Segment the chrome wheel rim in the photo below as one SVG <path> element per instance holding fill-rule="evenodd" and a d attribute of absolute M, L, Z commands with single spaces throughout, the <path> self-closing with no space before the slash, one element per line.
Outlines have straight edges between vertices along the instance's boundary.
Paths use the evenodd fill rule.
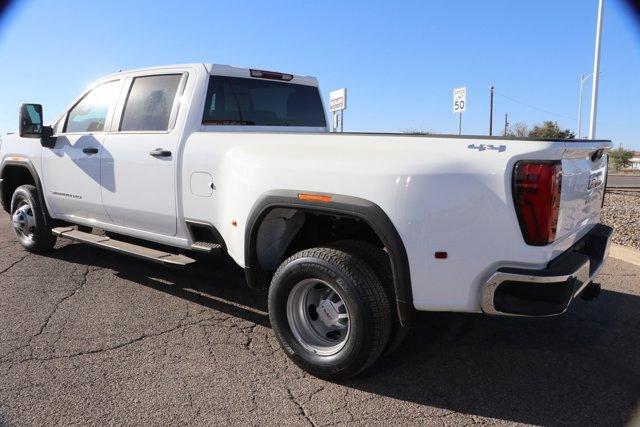
<path fill-rule="evenodd" d="M 31 205 L 24 199 L 20 199 L 12 215 L 12 224 L 17 237 L 24 240 L 33 240 L 36 230 L 36 222 Z"/>
<path fill-rule="evenodd" d="M 350 320 L 349 311 L 340 292 L 327 282 L 317 279 L 306 279 L 297 283 L 290 292 L 287 303 L 287 316 L 290 328 L 297 341 L 308 351 L 323 356 L 329 356 L 337 353 L 344 347 L 348 339 L 350 331 Z"/>

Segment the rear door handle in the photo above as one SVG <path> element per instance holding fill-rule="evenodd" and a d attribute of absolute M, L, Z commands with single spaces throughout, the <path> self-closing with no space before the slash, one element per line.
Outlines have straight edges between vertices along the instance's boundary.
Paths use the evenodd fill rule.
<path fill-rule="evenodd" d="M 92 155 L 93 154 L 97 154 L 99 150 L 97 149 L 99 148 L 93 148 L 89 147 L 87 148 L 83 148 L 83 153 Z"/>
<path fill-rule="evenodd" d="M 156 157 L 168 157 L 172 155 L 171 151 L 162 149 L 160 148 L 158 148 L 149 152 L 150 155 Z"/>

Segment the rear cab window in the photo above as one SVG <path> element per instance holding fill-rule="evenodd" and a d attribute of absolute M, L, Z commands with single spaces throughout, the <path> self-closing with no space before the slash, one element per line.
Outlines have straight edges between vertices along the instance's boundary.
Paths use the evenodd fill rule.
<path fill-rule="evenodd" d="M 231 77 L 212 75 L 210 79 L 205 104 L 202 125 L 282 126 L 311 127 L 326 127 L 326 120 L 318 87 L 285 82 L 265 80 L 251 78 Z"/>

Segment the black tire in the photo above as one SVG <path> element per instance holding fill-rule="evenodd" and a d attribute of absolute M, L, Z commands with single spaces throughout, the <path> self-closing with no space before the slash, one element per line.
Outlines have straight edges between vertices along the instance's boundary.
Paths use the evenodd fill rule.
<path fill-rule="evenodd" d="M 282 263 L 274 275 L 269 291 L 268 302 L 270 321 L 277 338 L 288 357 L 304 370 L 318 377 L 329 379 L 344 379 L 358 374 L 374 363 L 386 348 L 392 323 L 392 313 L 388 298 L 381 282 L 369 266 L 353 254 L 334 248 L 321 247 L 304 250 L 290 257 Z M 320 355 L 311 351 L 296 338 L 290 324 L 287 308 L 289 297 L 295 286 L 309 279 L 320 280 L 336 290 L 344 301 L 349 312 L 349 331 L 342 346 L 334 355 Z"/>
<path fill-rule="evenodd" d="M 11 202 L 11 209 L 12 219 L 20 219 L 28 222 L 24 224 L 32 225 L 20 231 L 14 224 L 14 230 L 20 244 L 29 252 L 38 253 L 44 252 L 53 248 L 57 239 L 51 232 L 50 228 L 46 226 L 45 216 L 45 212 L 39 201 L 37 188 L 32 185 L 22 185 L 14 191 Z"/>
<path fill-rule="evenodd" d="M 383 357 L 389 355 L 399 347 L 407 336 L 409 329 L 401 325 L 398 314 L 395 293 L 393 275 L 388 255 L 385 251 L 367 242 L 359 240 L 348 239 L 332 243 L 330 246 L 353 254 L 367 263 L 381 281 L 384 287 L 392 309 L 392 323 L 389 342 L 383 353 Z"/>

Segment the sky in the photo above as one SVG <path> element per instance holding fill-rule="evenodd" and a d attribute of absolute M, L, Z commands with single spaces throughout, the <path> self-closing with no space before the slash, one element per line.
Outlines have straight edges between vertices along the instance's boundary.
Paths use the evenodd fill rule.
<path fill-rule="evenodd" d="M 576 132 L 580 75 L 592 73 L 597 0 L 458 0 L 354 1 L 332 2 L 308 1 L 191 1 L 122 1 L 96 2 L 63 0 L 14 2 L 0 22 L 0 133 L 16 130 L 18 106 L 23 102 L 36 102 L 44 105 L 45 120 L 53 120 L 93 80 L 117 70 L 178 63 L 209 62 L 317 76 L 325 101 L 331 89 L 348 88 L 348 106 L 344 118 L 344 131 L 373 131 L 396 132 L 422 130 L 437 133 L 458 133 L 458 117 L 452 111 L 452 89 L 467 86 L 467 109 L 462 118 L 463 134 L 488 134 L 490 84 L 495 87 L 494 134 L 502 134 L 506 112 L 511 122 L 535 123 L 550 119 Z M 640 152 L 640 25 L 620 0 L 605 1 L 598 116 L 596 136 Z M 588 134 L 591 83 L 588 79 L 584 91 L 582 133 Z"/>

